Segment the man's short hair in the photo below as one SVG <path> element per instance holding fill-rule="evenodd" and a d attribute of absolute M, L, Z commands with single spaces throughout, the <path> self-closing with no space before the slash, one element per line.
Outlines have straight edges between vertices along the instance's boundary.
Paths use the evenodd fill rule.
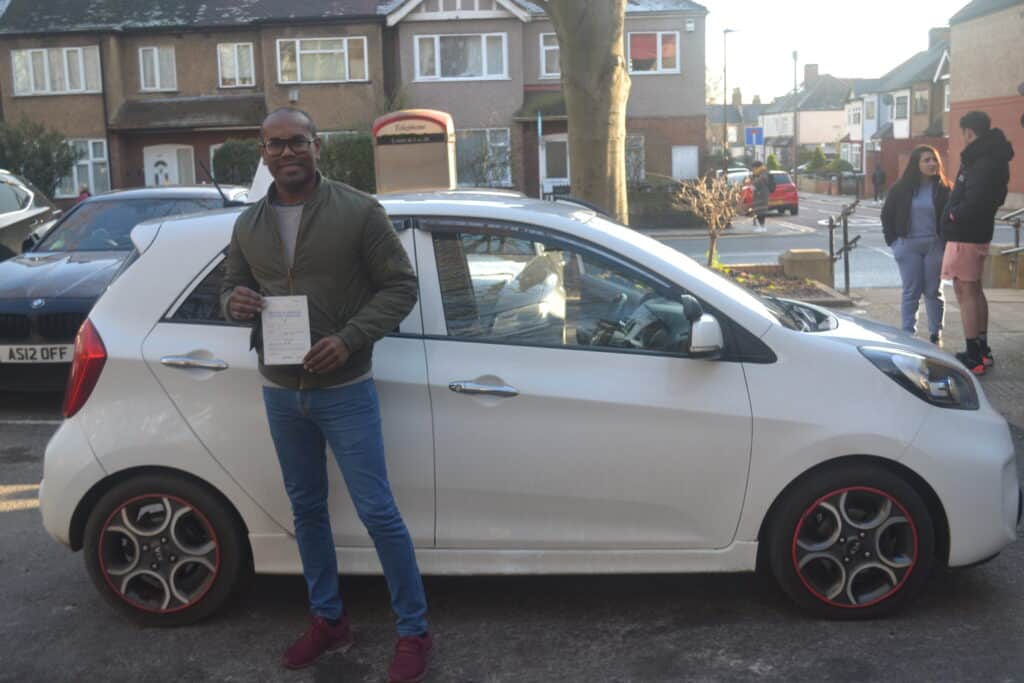
<path fill-rule="evenodd" d="M 991 119 L 986 113 L 979 111 L 970 111 L 961 118 L 959 122 L 960 128 L 965 130 L 970 129 L 980 136 L 988 132 L 991 128 Z"/>
<path fill-rule="evenodd" d="M 752 162 L 751 166 L 752 168 L 756 168 L 760 167 L 764 165 L 763 162 L 756 160 Z"/>
<path fill-rule="evenodd" d="M 317 129 L 315 123 L 310 115 L 305 111 L 296 107 L 284 106 L 276 109 L 269 113 L 265 118 L 263 123 L 276 115 L 286 113 L 300 116 L 306 119 L 308 128 L 311 135 L 315 137 L 317 134 Z M 261 125 L 261 133 L 262 131 L 262 123 Z"/>

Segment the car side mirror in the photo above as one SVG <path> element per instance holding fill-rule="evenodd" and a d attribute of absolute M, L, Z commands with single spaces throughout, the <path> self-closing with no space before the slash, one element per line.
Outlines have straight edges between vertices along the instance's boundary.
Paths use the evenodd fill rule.
<path fill-rule="evenodd" d="M 697 299 L 691 295 L 685 294 L 680 297 L 683 308 L 684 317 L 691 323 L 698 322 L 703 314 L 703 307 Z"/>
<path fill-rule="evenodd" d="M 720 355 L 724 347 L 724 341 L 721 327 L 716 318 L 709 314 L 703 314 L 692 325 L 690 337 L 691 337 L 690 347 L 688 355 L 692 358 L 706 358 L 713 359 Z"/>

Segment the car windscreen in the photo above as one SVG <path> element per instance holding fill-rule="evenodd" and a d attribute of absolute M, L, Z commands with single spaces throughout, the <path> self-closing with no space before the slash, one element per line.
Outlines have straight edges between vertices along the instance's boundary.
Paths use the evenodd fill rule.
<path fill-rule="evenodd" d="M 140 222 L 172 215 L 198 212 L 223 207 L 222 199 L 141 198 L 137 199 L 109 199 L 84 203 L 78 206 L 45 237 L 34 251 L 88 251 L 129 250 L 133 247 L 130 237 L 131 230 Z"/>
<path fill-rule="evenodd" d="M 776 184 L 777 185 L 788 184 L 792 184 L 792 181 L 788 173 L 782 172 L 772 172 L 772 176 Z"/>

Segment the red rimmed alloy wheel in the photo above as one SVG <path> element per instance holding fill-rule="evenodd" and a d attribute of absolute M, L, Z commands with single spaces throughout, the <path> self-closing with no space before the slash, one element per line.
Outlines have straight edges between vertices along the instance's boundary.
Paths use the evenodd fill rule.
<path fill-rule="evenodd" d="M 210 615 L 224 604 L 248 567 L 248 555 L 244 532 L 232 512 L 222 500 L 197 483 L 178 476 L 147 474 L 118 484 L 103 496 L 92 511 L 86 526 L 84 544 L 86 563 L 91 579 L 103 596 L 120 611 L 139 623 L 156 626 L 175 626 L 193 623 Z"/>
<path fill-rule="evenodd" d="M 873 465 L 847 463 L 810 474 L 788 490 L 775 513 L 765 540 L 772 573 L 785 592 L 801 607 L 826 618 L 852 619 L 880 617 L 897 610 L 921 591 L 934 565 L 934 527 L 928 508 L 916 490 L 895 474 Z"/>

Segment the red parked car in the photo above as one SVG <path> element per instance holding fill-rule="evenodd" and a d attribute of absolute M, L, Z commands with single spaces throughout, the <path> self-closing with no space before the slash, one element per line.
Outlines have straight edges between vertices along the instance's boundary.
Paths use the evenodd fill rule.
<path fill-rule="evenodd" d="M 788 210 L 791 215 L 797 215 L 799 211 L 799 200 L 797 188 L 789 174 L 783 171 L 770 171 L 777 187 L 771 194 L 769 200 L 769 208 L 783 214 Z M 744 182 L 741 198 L 741 209 L 743 213 L 750 213 L 753 201 L 753 186 L 746 181 L 751 177 L 748 175 Z"/>

